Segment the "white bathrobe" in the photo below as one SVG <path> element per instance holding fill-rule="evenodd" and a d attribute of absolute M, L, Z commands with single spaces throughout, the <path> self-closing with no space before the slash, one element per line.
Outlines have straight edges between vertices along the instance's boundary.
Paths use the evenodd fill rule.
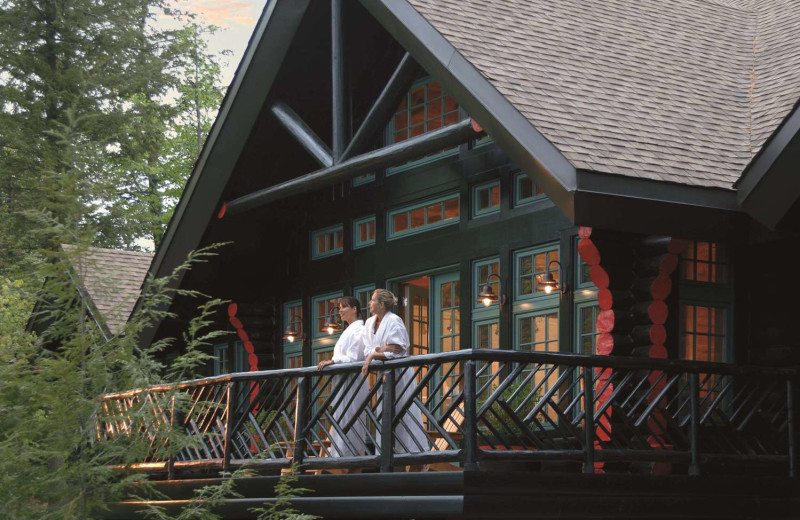
<path fill-rule="evenodd" d="M 332 415 L 342 430 L 355 416 L 358 408 L 366 398 L 369 389 L 367 380 L 359 372 L 334 376 L 331 388 L 335 388 L 341 383 L 344 394 L 340 397 L 336 397 L 332 404 L 337 406 Z M 331 456 L 346 457 L 358 456 L 366 454 L 364 415 L 362 412 L 361 418 L 355 421 L 350 429 L 344 432 L 345 438 L 332 426 L 329 432 Z M 332 360 L 335 364 L 356 362 L 365 360 L 363 341 L 364 321 L 356 320 L 344 330 L 335 345 Z"/>
<path fill-rule="evenodd" d="M 400 317 L 391 312 L 387 312 L 381 321 L 376 332 L 374 327 L 377 317 L 373 316 L 368 319 L 364 328 L 364 351 L 365 357 L 381 346 L 389 344 L 397 345 L 403 349 L 402 353 L 383 352 L 387 359 L 401 358 L 409 356 L 410 341 L 404 322 Z M 413 453 L 429 450 L 427 435 L 423 428 L 422 413 L 417 404 L 412 404 L 408 409 L 394 431 L 395 436 L 394 453 Z M 414 376 L 415 371 L 414 367 L 394 370 L 395 384 L 395 404 L 403 404 L 413 393 L 416 383 Z M 380 443 L 380 431 L 375 439 Z M 378 418 L 382 413 L 378 409 Z"/>

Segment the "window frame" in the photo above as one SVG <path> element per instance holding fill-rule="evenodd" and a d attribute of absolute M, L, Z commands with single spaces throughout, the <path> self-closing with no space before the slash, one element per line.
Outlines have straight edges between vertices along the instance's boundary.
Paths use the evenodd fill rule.
<path fill-rule="evenodd" d="M 502 203 L 501 184 L 499 179 L 475 185 L 471 188 L 472 205 L 471 206 L 472 214 L 472 218 L 477 218 L 498 213 L 501 211 Z M 479 199 L 479 191 L 487 189 L 490 190 L 496 186 L 498 190 L 498 202 L 496 206 L 489 207 L 488 209 L 481 209 L 478 207 Z"/>
<path fill-rule="evenodd" d="M 562 257 L 559 242 L 552 242 L 540 245 L 515 251 L 513 255 L 513 271 L 514 275 L 513 294 L 513 302 L 516 306 L 521 303 L 542 302 L 552 299 L 554 303 L 549 303 L 537 304 L 535 308 L 554 306 L 558 306 L 559 296 L 558 290 L 548 295 L 542 291 L 537 291 L 537 283 L 536 279 L 538 275 L 543 274 L 535 272 L 535 264 L 532 260 L 532 290 L 531 294 L 522 295 L 521 284 L 521 271 L 520 267 L 523 256 L 535 256 L 542 253 L 547 254 L 545 267 L 546 269 L 551 260 L 549 253 L 556 252 L 558 256 L 555 260 L 561 261 Z M 556 272 L 559 282 L 564 283 L 561 279 L 563 274 L 563 268 L 560 273 Z M 532 307 L 526 305 L 523 310 L 528 310 Z"/>
<path fill-rule="evenodd" d="M 352 231 L 353 235 L 352 248 L 355 250 L 375 245 L 377 233 L 377 223 L 375 215 L 370 215 L 353 220 L 353 227 Z M 369 222 L 373 222 L 373 227 L 375 234 L 371 240 L 363 241 L 360 240 L 359 225 L 364 224 L 368 224 Z"/>
<path fill-rule="evenodd" d="M 303 308 L 303 303 L 301 299 L 284 302 L 283 307 L 283 328 L 282 333 L 288 329 L 289 325 L 290 309 L 294 307 L 299 307 L 301 316 L 299 322 L 299 326 L 296 330 L 300 335 L 301 338 L 304 333 L 304 328 L 305 312 Z M 302 341 L 297 342 L 297 339 L 293 342 L 283 339 L 284 349 L 291 349 L 294 347 L 301 348 L 302 344 Z"/>
<path fill-rule="evenodd" d="M 338 255 L 344 253 L 344 228 L 343 224 L 339 224 L 312 231 L 310 239 L 311 253 L 311 259 L 316 260 Z M 319 236 L 334 233 L 334 241 L 335 239 L 335 234 L 337 231 L 342 234 L 342 248 L 335 248 L 325 252 L 321 253 L 317 250 L 317 239 Z"/>
<path fill-rule="evenodd" d="M 322 340 L 331 339 L 335 340 L 331 343 L 331 346 L 336 340 L 342 332 L 329 335 L 323 331 L 318 331 L 316 325 L 321 316 L 317 316 L 317 303 L 324 301 L 328 301 L 335 299 L 341 299 L 343 295 L 343 291 L 337 291 L 313 296 L 311 300 L 312 312 L 311 329 L 312 345 L 312 349 L 321 348 L 320 345 L 327 346 L 329 342 Z M 338 301 L 331 314 L 324 314 L 325 317 L 335 317 L 338 313 Z"/>
<path fill-rule="evenodd" d="M 450 192 L 450 193 L 433 198 L 426 199 L 392 209 L 387 211 L 386 226 L 387 240 L 395 240 L 451 225 L 458 224 L 461 220 L 461 198 L 459 192 Z M 414 229 L 409 228 L 400 232 L 393 232 L 393 221 L 395 216 L 402 213 L 409 213 L 414 210 L 426 207 L 438 203 L 443 203 L 452 199 L 456 199 L 459 210 L 459 214 L 457 218 L 445 219 L 443 207 L 441 220 L 433 224 L 426 224 Z M 427 221 L 427 211 L 425 217 Z"/>
<path fill-rule="evenodd" d="M 537 201 L 546 199 L 547 195 L 543 192 L 539 194 L 536 193 L 537 189 L 537 185 L 533 180 L 529 178 L 525 172 L 521 171 L 516 171 L 513 175 L 513 205 L 515 208 L 533 203 Z M 532 183 L 533 193 L 532 197 L 521 197 L 521 190 L 520 186 L 522 179 L 528 179 Z"/>
<path fill-rule="evenodd" d="M 480 269 L 485 266 L 497 264 L 497 274 L 500 275 L 500 260 L 499 256 L 491 257 L 472 261 L 472 301 L 473 315 L 482 319 L 499 315 L 499 305 L 495 304 L 485 307 L 478 300 L 481 286 L 483 283 L 480 279 Z M 502 283 L 495 279 L 491 283 L 499 299 L 503 290 Z"/>
<path fill-rule="evenodd" d="M 678 359 L 685 360 L 689 359 L 683 356 L 686 331 L 685 328 L 685 314 L 684 310 L 685 306 L 691 306 L 695 308 L 693 321 L 696 325 L 696 307 L 714 308 L 724 311 L 722 329 L 722 334 L 714 335 L 722 338 L 721 352 L 721 358 L 718 362 L 729 363 L 733 362 L 732 335 L 732 305 L 719 301 L 688 299 L 683 299 L 679 302 L 678 347 Z M 692 335 L 696 338 L 698 335 L 695 330 Z M 709 360 L 697 360 L 696 356 L 690 360 L 707 361 Z M 708 334 L 702 334 L 708 337 L 713 337 Z M 694 350 L 696 355 L 696 340 Z"/>
<path fill-rule="evenodd" d="M 358 317 L 365 321 L 369 318 L 369 302 L 372 293 L 375 289 L 375 284 L 365 284 L 353 288 L 353 297 L 360 301 L 362 306 L 361 310 L 362 314 Z M 362 303 L 360 297 L 363 293 L 367 295 L 366 301 Z"/>

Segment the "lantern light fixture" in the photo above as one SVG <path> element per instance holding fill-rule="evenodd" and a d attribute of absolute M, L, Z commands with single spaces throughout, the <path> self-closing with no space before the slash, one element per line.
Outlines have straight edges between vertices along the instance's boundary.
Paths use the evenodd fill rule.
<path fill-rule="evenodd" d="M 495 303 L 499 303 L 499 308 L 501 312 L 506 301 L 506 296 L 502 292 L 502 282 L 500 276 L 495 273 L 490 273 L 485 283 L 481 285 L 477 301 L 487 307 Z M 499 296 L 494 293 L 491 283 L 492 276 L 497 278 Z"/>
<path fill-rule="evenodd" d="M 560 291 L 561 296 L 567 292 L 567 286 L 566 281 L 559 285 L 559 281 L 555 279 L 551 270 L 551 266 L 554 264 L 558 264 L 558 278 L 563 281 L 563 276 L 561 276 L 562 270 L 562 266 L 558 260 L 551 260 L 548 264 L 547 271 L 541 275 L 540 275 L 537 286 L 537 290 L 545 292 L 548 295 L 556 290 Z"/>

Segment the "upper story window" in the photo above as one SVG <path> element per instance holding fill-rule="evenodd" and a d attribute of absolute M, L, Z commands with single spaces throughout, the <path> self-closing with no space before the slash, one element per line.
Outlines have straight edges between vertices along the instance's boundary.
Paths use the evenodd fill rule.
<path fill-rule="evenodd" d="M 728 283 L 728 265 L 726 252 L 724 246 L 713 242 L 691 241 L 682 256 L 682 278 L 686 281 L 706 283 Z"/>
<path fill-rule="evenodd" d="M 388 239 L 394 239 L 440 227 L 458 222 L 460 215 L 460 198 L 458 194 L 452 194 L 421 203 L 400 208 L 390 211 L 388 217 Z"/>
<path fill-rule="evenodd" d="M 520 251 L 515 254 L 515 270 L 516 276 L 515 299 L 519 300 L 533 298 L 539 296 L 545 296 L 546 294 L 538 289 L 539 278 L 546 272 L 551 261 L 559 260 L 559 251 L 557 245 L 551 245 L 528 250 Z M 555 280 L 559 281 L 559 271 L 555 263 L 551 272 Z"/>
<path fill-rule="evenodd" d="M 296 333 L 298 336 L 292 336 L 292 341 L 284 340 L 284 344 L 287 345 L 295 344 L 299 347 L 302 343 L 296 340 L 303 334 L 303 309 L 301 300 L 284 303 L 283 326 L 284 331 L 290 330 Z"/>
<path fill-rule="evenodd" d="M 317 259 L 335 255 L 343 252 L 343 225 L 338 225 L 312 232 L 312 259 Z"/>
<path fill-rule="evenodd" d="M 495 213 L 500 211 L 500 185 L 499 181 L 494 181 L 474 186 L 472 191 L 473 201 L 473 216 L 476 217 Z"/>
<path fill-rule="evenodd" d="M 501 290 L 499 274 L 499 259 L 495 257 L 490 259 L 482 260 L 474 262 L 473 267 L 473 307 L 477 310 L 484 310 L 493 314 L 497 314 L 499 307 L 497 304 L 487 306 L 477 300 L 480 294 L 482 285 L 489 283 L 493 293 L 499 298 L 501 294 Z"/>
<path fill-rule="evenodd" d="M 375 288 L 375 285 L 365 285 L 354 288 L 353 292 L 355 298 L 360 302 L 361 312 L 360 319 L 365 321 L 370 317 L 369 308 L 369 302 L 371 295 Z"/>
<path fill-rule="evenodd" d="M 339 301 L 342 295 L 340 292 L 322 295 L 312 298 L 313 318 L 313 328 L 312 332 L 314 338 L 326 337 L 331 335 L 326 328 L 326 324 L 338 322 Z"/>
<path fill-rule="evenodd" d="M 417 80 L 398 107 L 387 129 L 387 143 L 398 143 L 457 122 L 460 117 L 459 106 L 455 99 L 445 93 L 440 83 L 429 77 Z M 387 173 L 393 173 L 421 163 L 457 152 L 457 147 L 439 152 L 399 167 L 390 168 Z"/>
<path fill-rule="evenodd" d="M 376 238 L 376 221 L 375 216 L 370 216 L 355 220 L 353 224 L 353 248 L 356 249 L 375 244 Z"/>
<path fill-rule="evenodd" d="M 515 174 L 514 179 L 514 207 L 527 204 L 546 197 L 544 193 L 530 178 L 526 173 L 520 171 Z"/>

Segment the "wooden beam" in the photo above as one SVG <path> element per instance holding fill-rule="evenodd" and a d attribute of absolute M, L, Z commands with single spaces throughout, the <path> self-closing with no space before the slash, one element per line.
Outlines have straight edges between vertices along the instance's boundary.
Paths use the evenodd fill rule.
<path fill-rule="evenodd" d="M 344 79 L 342 13 L 342 0 L 331 0 L 331 56 L 332 78 L 332 145 L 334 162 L 339 163 L 344 150 L 345 134 Z"/>
<path fill-rule="evenodd" d="M 350 143 L 342 154 L 341 159 L 343 161 L 363 151 L 381 130 L 387 125 L 390 118 L 416 78 L 421 68 L 408 52 L 403 57 L 381 93 L 366 116 Z"/>
<path fill-rule="evenodd" d="M 371 152 L 366 153 L 340 163 L 290 180 L 235 199 L 227 204 L 227 214 L 235 214 L 259 207 L 276 200 L 334 184 L 373 170 L 400 164 L 423 157 L 428 154 L 452 147 L 484 135 L 482 130 L 468 118 L 457 123 Z"/>
<path fill-rule="evenodd" d="M 281 102 L 276 102 L 270 107 L 271 112 L 282 125 L 298 142 L 322 167 L 330 167 L 333 163 L 330 149 L 298 115 L 287 105 Z"/>

